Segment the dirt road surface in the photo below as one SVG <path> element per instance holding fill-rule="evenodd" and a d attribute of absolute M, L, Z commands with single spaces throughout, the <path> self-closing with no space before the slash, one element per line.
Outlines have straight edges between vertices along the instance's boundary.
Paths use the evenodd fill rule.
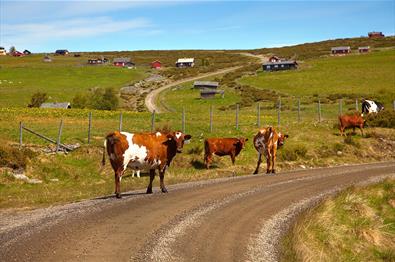
<path fill-rule="evenodd" d="M 395 162 L 378 163 L 286 172 L 275 175 L 256 175 L 238 176 L 213 180 L 188 183 L 170 186 L 167 194 L 160 193 L 158 188 L 154 188 L 154 194 L 148 196 L 141 191 L 125 192 L 121 200 L 110 196 L 67 205 L 18 213 L 6 211 L 0 212 L 0 261 L 276 261 L 278 257 L 277 245 L 282 233 L 286 230 L 290 222 L 299 212 L 312 205 L 324 197 L 356 183 L 377 181 L 386 177 L 395 178 Z"/>
<path fill-rule="evenodd" d="M 198 76 L 194 77 L 187 78 L 170 83 L 154 90 L 147 94 L 146 98 L 145 99 L 145 104 L 147 108 L 151 113 L 155 110 L 156 113 L 162 113 L 162 112 L 161 108 L 157 105 L 156 106 L 157 97 L 160 93 L 169 88 L 188 82 L 198 80 L 204 78 L 227 73 L 235 70 L 241 67 L 242 66 L 236 66 L 238 67 L 233 67 L 220 70 L 213 72 L 202 74 Z"/>

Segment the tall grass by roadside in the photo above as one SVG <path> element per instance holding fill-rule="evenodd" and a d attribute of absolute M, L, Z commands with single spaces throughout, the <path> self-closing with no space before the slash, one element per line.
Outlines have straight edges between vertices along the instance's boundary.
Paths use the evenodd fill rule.
<path fill-rule="evenodd" d="M 327 200 L 317 207 L 307 212 L 300 218 L 284 241 L 282 261 L 395 261 L 395 179 L 389 179 L 378 184 L 365 187 L 353 187 L 341 193 L 336 197 Z"/>

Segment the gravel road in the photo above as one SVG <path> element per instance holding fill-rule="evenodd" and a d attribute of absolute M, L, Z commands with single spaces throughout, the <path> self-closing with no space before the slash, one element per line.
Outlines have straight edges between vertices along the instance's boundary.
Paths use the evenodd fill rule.
<path fill-rule="evenodd" d="M 378 163 L 286 172 L 275 175 L 249 175 L 168 186 L 169 194 L 159 193 L 159 189 L 155 187 L 153 195 L 147 195 L 142 191 L 125 192 L 120 200 L 109 196 L 67 205 L 24 212 L 0 211 L 0 261 L 276 261 L 278 257 L 278 242 L 294 217 L 306 208 L 316 203 L 325 197 L 353 184 L 377 181 L 386 177 L 395 177 L 395 162 Z"/>

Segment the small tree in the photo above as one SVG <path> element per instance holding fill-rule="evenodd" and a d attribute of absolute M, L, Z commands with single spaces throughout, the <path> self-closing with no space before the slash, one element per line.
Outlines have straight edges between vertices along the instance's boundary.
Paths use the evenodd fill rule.
<path fill-rule="evenodd" d="M 16 50 L 15 46 L 11 46 L 9 49 L 9 54 L 13 54 Z"/>
<path fill-rule="evenodd" d="M 112 88 L 106 88 L 105 90 L 101 89 L 98 89 L 94 90 L 92 97 L 91 103 L 91 107 L 95 109 L 104 110 L 113 110 L 117 108 L 119 103 L 119 101 L 116 93 L 114 89 Z"/>
<path fill-rule="evenodd" d="M 48 98 L 47 93 L 37 92 L 32 95 L 30 105 L 29 103 L 28 107 L 40 107 L 42 103 L 44 103 Z"/>
<path fill-rule="evenodd" d="M 88 95 L 86 94 L 78 94 L 73 98 L 72 103 L 73 108 L 80 108 L 82 109 L 88 107 Z"/>

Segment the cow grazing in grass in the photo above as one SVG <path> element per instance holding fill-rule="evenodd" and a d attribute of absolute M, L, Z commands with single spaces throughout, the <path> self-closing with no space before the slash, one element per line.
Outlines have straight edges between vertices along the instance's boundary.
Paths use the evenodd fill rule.
<path fill-rule="evenodd" d="M 353 132 L 355 132 L 355 128 L 358 127 L 361 131 L 362 137 L 363 135 L 363 130 L 365 121 L 362 116 L 358 114 L 353 114 L 355 115 L 342 115 L 338 117 L 339 121 L 339 128 L 341 136 L 345 135 L 344 131 L 349 128 L 353 128 Z"/>
<path fill-rule="evenodd" d="M 204 141 L 205 150 L 204 161 L 208 170 L 212 160 L 213 154 L 220 156 L 230 155 L 233 165 L 235 162 L 235 158 L 245 146 L 245 142 L 249 140 L 245 138 L 209 138 Z"/>
<path fill-rule="evenodd" d="M 259 153 L 257 165 L 256 169 L 253 174 L 258 174 L 259 168 L 262 161 L 262 155 L 264 155 L 267 161 L 267 173 L 275 173 L 275 167 L 274 169 L 276 158 L 277 148 L 281 147 L 284 143 L 285 139 L 289 137 L 288 135 L 278 132 L 272 127 L 266 127 L 268 128 L 261 129 L 254 137 L 253 143 L 255 148 Z"/>
<path fill-rule="evenodd" d="M 164 133 L 160 132 L 152 133 L 132 133 L 116 131 L 107 135 L 104 143 L 104 147 L 102 164 L 105 164 L 105 150 L 109 156 L 111 164 L 115 173 L 115 193 L 117 198 L 121 198 L 120 189 L 120 185 L 121 179 L 127 167 L 137 170 L 148 169 L 150 172 L 150 181 L 146 193 L 152 193 L 152 183 L 155 177 L 156 168 L 159 172 L 160 182 L 160 187 L 162 192 L 166 193 L 167 190 L 164 184 L 164 177 L 165 171 L 177 153 L 181 153 L 185 141 L 189 140 L 192 136 L 177 132 L 172 132 Z"/>
<path fill-rule="evenodd" d="M 371 100 L 363 100 L 362 105 L 362 115 L 367 114 L 373 113 L 377 113 L 384 109 L 384 105 L 379 102 Z"/>

